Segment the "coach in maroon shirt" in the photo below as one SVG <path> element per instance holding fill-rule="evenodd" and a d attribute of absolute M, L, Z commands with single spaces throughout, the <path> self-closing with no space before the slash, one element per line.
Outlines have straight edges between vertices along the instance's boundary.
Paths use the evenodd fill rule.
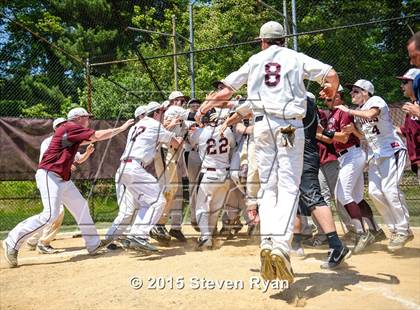
<path fill-rule="evenodd" d="M 129 120 L 120 127 L 96 131 L 88 128 L 91 115 L 84 108 L 74 108 L 68 114 L 68 120 L 56 130 L 49 146 L 43 156 L 36 173 L 37 186 L 40 192 L 44 208 L 42 212 L 20 223 L 9 233 L 7 238 L 3 241 L 4 253 L 6 260 L 11 267 L 16 267 L 18 251 L 22 243 L 34 233 L 55 220 L 59 213 L 60 204 L 64 204 L 76 220 L 85 242 L 89 254 L 96 254 L 98 250 L 107 245 L 105 242 L 101 242 L 90 214 L 88 204 L 74 184 L 70 179 L 72 163 L 80 145 L 108 139 L 126 130 L 135 121 Z"/>

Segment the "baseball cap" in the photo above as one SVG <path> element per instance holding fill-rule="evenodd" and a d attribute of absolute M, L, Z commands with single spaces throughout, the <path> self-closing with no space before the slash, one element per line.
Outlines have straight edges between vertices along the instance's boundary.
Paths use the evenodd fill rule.
<path fill-rule="evenodd" d="M 80 108 L 74 108 L 69 111 L 67 115 L 67 119 L 70 120 L 74 119 L 78 117 L 84 116 L 88 116 L 90 117 L 93 115 L 89 113 L 83 108 L 79 107 Z"/>
<path fill-rule="evenodd" d="M 200 100 L 196 99 L 197 98 L 193 98 L 188 101 L 188 105 L 196 103 L 194 104 L 201 104 Z"/>
<path fill-rule="evenodd" d="M 67 121 L 65 118 L 58 118 L 54 120 L 53 123 L 53 128 L 55 131 L 58 126 L 59 125 Z"/>
<path fill-rule="evenodd" d="M 260 31 L 260 33 L 258 39 L 273 39 L 280 38 L 284 37 L 284 32 L 283 27 L 280 23 L 273 21 L 269 21 L 261 26 Z"/>
<path fill-rule="evenodd" d="M 151 103 L 150 101 L 146 107 L 146 111 L 144 111 L 148 114 L 155 111 L 159 109 L 161 109 L 161 105 L 157 102 L 153 101 Z"/>
<path fill-rule="evenodd" d="M 178 91 L 173 91 L 169 96 L 168 100 L 169 98 L 169 100 L 173 100 L 180 97 L 185 97 L 182 92 Z"/>
<path fill-rule="evenodd" d="M 140 106 L 135 110 L 134 114 L 135 118 L 136 118 L 141 115 L 146 113 L 146 107 L 144 106 Z"/>
<path fill-rule="evenodd" d="M 170 101 L 169 100 L 165 100 L 162 104 L 162 106 L 165 110 L 166 109 L 170 106 Z"/>
<path fill-rule="evenodd" d="M 398 79 L 403 80 L 414 80 L 417 75 L 420 74 L 420 69 L 412 68 L 411 68 L 402 76 L 395 77 Z"/>
<path fill-rule="evenodd" d="M 351 90 L 353 86 L 359 87 L 360 88 L 366 91 L 372 95 L 374 94 L 374 88 L 373 84 L 369 81 L 361 79 L 352 84 L 346 84 L 346 87 L 350 89 Z"/>

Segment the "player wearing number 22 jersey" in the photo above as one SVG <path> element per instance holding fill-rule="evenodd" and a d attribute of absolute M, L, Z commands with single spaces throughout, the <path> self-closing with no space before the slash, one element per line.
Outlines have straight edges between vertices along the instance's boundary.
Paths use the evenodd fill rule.
<path fill-rule="evenodd" d="M 391 252 L 403 247 L 405 243 L 412 239 L 412 234 L 409 228 L 409 215 L 407 206 L 404 195 L 399 186 L 406 162 L 407 154 L 406 148 L 393 126 L 389 113 L 389 108 L 384 100 L 378 96 L 373 96 L 374 91 L 374 87 L 371 82 L 364 80 L 359 80 L 354 84 L 350 85 L 352 89 L 351 93 L 352 101 L 360 107 L 356 110 L 350 110 L 350 113 L 354 115 L 357 128 L 362 132 L 369 146 L 368 154 L 369 172 L 369 194 L 376 207 L 382 216 L 384 221 L 392 235 L 388 248 Z"/>
<path fill-rule="evenodd" d="M 201 236 L 198 245 L 198 249 L 204 249 L 212 246 L 212 235 L 215 230 L 219 213 L 222 210 L 229 186 L 230 151 L 235 147 L 235 138 L 229 127 L 225 130 L 223 136 L 220 133 L 220 126 L 216 126 L 215 122 L 210 122 L 203 128 L 198 128 L 190 137 L 190 142 L 193 147 L 197 145 L 202 165 L 199 178 L 199 186 L 197 195 L 196 216 L 200 228 Z"/>

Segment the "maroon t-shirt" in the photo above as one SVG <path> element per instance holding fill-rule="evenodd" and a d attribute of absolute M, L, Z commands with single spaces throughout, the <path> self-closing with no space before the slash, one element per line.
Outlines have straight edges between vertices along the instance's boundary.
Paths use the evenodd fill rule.
<path fill-rule="evenodd" d="M 406 144 L 408 152 L 409 157 L 411 164 L 420 164 L 420 121 L 416 118 L 412 117 L 408 114 L 406 114 L 404 125 L 400 127 L 402 133 L 406 139 Z"/>
<path fill-rule="evenodd" d="M 333 109 L 328 119 L 328 129 L 333 130 L 337 132 L 341 132 L 341 129 L 345 126 L 353 122 L 353 117 L 347 113 L 339 109 Z M 351 134 L 348 140 L 345 144 L 334 141 L 333 144 L 336 151 L 338 153 L 346 149 L 355 145 L 359 145 L 360 143 L 359 139 L 355 135 Z"/>
<path fill-rule="evenodd" d="M 330 144 L 317 140 L 317 144 L 320 161 L 321 166 L 327 163 L 332 161 L 337 160 L 337 155 L 334 148 L 333 144 Z M 328 122 L 327 117 L 327 113 L 323 110 L 318 109 L 318 114 L 321 126 L 324 128 L 327 128 Z"/>
<path fill-rule="evenodd" d="M 45 152 L 38 166 L 39 169 L 43 169 L 54 172 L 61 176 L 65 181 L 70 180 L 71 172 L 71 167 L 80 144 L 82 142 L 89 139 L 95 132 L 93 129 L 83 127 L 73 122 L 69 121 L 59 127 L 55 132 L 48 148 Z"/>

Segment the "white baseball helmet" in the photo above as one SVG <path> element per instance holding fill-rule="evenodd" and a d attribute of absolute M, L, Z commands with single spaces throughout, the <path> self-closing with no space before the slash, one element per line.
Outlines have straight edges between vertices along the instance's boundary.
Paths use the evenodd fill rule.
<path fill-rule="evenodd" d="M 55 131 L 57 127 L 61 124 L 67 121 L 65 118 L 58 118 L 54 120 L 53 123 L 53 128 Z"/>

